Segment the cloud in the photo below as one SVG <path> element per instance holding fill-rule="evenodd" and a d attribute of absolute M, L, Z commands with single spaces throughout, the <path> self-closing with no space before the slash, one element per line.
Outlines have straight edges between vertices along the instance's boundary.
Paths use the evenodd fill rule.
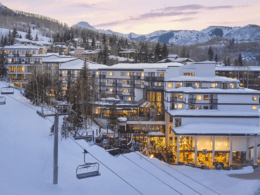
<path fill-rule="evenodd" d="M 170 16 L 179 16 L 194 15 L 198 13 L 199 12 L 173 12 L 157 13 L 153 13 L 149 12 L 141 15 L 137 17 L 130 17 L 129 19 L 123 20 L 118 20 L 113 22 L 97 24 L 98 25 L 93 25 L 96 27 L 113 26 L 125 23 L 125 22 L 134 21 L 138 21 L 153 18 L 165 17 Z"/>
<path fill-rule="evenodd" d="M 191 5 L 177 6 L 172 6 L 159 9 L 155 10 L 152 11 L 156 12 L 161 11 L 161 12 L 174 11 L 178 11 L 195 10 L 209 10 L 226 9 L 232 9 L 236 7 L 236 6 L 229 5 L 221 6 L 205 6 L 197 4 L 189 4 Z"/>
<path fill-rule="evenodd" d="M 169 21 L 171 22 L 186 22 L 191 21 L 197 19 L 194 17 L 188 17 L 186 18 L 182 18 Z"/>
<path fill-rule="evenodd" d="M 152 10 L 150 12 L 142 14 L 136 17 L 131 17 L 127 19 L 123 20 L 118 20 L 111 22 L 98 24 L 94 26 L 96 27 L 115 26 L 121 24 L 131 21 L 139 21 L 148 19 L 152 18 L 156 18 L 174 16 L 180 16 L 195 15 L 199 13 L 203 10 L 211 10 L 228 9 L 232 9 L 237 7 L 235 6 L 230 5 L 218 6 L 205 6 L 197 4 L 191 4 L 189 5 L 177 6 L 165 7 L 160 9 Z M 185 22 L 193 20 L 195 18 L 189 17 L 190 18 L 177 19 L 172 21 L 175 22 L 180 21 Z"/>
<path fill-rule="evenodd" d="M 90 8 L 94 8 L 98 6 L 96 4 L 82 3 L 77 3 L 79 4 L 74 4 L 73 7 L 77 7 Z"/>

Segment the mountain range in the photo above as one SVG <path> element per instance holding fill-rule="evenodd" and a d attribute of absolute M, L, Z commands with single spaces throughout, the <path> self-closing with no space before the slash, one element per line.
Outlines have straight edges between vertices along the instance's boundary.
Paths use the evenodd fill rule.
<path fill-rule="evenodd" d="M 253 41 L 260 40 L 260 26 L 250 24 L 243 27 L 237 27 L 215 26 L 211 26 L 207 28 L 200 31 L 192 30 L 161 30 L 150 33 L 149 34 L 141 35 L 133 33 L 126 34 L 110 31 L 112 30 L 103 30 L 97 29 L 86 22 L 79 22 L 72 27 L 79 27 L 97 31 L 101 33 L 110 34 L 116 34 L 127 38 L 131 40 L 139 40 L 144 41 L 159 42 L 171 44 L 184 45 L 193 45 L 199 43 L 204 43 L 209 41 L 214 38 L 219 37 L 225 38 L 230 40 L 234 39 L 237 41 Z"/>

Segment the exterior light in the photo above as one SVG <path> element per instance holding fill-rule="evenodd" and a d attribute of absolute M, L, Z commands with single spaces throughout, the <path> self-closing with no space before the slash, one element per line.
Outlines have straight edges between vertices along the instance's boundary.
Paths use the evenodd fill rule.
<path fill-rule="evenodd" d="M 150 158 L 154 158 L 154 154 L 152 154 L 148 157 Z"/>

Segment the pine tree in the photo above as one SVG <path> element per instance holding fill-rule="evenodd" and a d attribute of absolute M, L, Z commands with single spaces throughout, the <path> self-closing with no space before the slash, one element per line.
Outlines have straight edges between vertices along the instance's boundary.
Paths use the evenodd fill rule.
<path fill-rule="evenodd" d="M 243 66 L 243 64 L 241 52 L 238 57 L 238 66 Z"/>
<path fill-rule="evenodd" d="M 214 61 L 215 59 L 215 62 L 218 62 L 218 55 L 216 53 L 215 57 Z"/>
<path fill-rule="evenodd" d="M 118 122 L 119 124 L 117 111 L 116 106 L 116 104 L 114 103 L 110 109 L 108 120 L 109 121 L 108 123 L 108 127 L 115 132 L 118 128 Z"/>
<path fill-rule="evenodd" d="M 158 58 L 159 60 L 162 52 L 161 46 L 159 42 L 158 41 L 155 47 L 155 59 L 157 62 Z"/>
<path fill-rule="evenodd" d="M 232 65 L 230 63 L 230 58 L 227 58 L 227 63 L 226 61 L 227 66 L 228 66 Z"/>
<path fill-rule="evenodd" d="M 167 45 L 168 44 L 164 43 L 162 49 L 162 58 L 164 59 L 168 57 L 168 50 Z"/>
<path fill-rule="evenodd" d="M 7 72 L 7 70 L 5 66 L 5 58 L 4 49 L 2 49 L 0 56 L 0 79 L 2 76 L 2 78 L 6 76 Z"/>
<path fill-rule="evenodd" d="M 96 44 L 95 42 L 95 38 L 93 36 L 92 39 L 92 44 L 91 42 L 92 49 L 94 49 Z"/>
<path fill-rule="evenodd" d="M 234 61 L 234 66 L 238 66 L 238 59 L 236 57 Z"/>
<path fill-rule="evenodd" d="M 185 46 L 183 46 L 181 50 L 180 56 L 181 58 L 185 58 L 187 53 L 187 50 Z"/>
<path fill-rule="evenodd" d="M 25 37 L 26 39 L 33 40 L 33 38 L 31 34 L 31 29 L 30 27 Z"/>
<path fill-rule="evenodd" d="M 38 36 L 36 33 L 35 40 L 35 41 L 39 41 Z"/>
<path fill-rule="evenodd" d="M 210 45 L 208 52 L 208 60 L 211 61 L 213 60 L 214 53 Z"/>

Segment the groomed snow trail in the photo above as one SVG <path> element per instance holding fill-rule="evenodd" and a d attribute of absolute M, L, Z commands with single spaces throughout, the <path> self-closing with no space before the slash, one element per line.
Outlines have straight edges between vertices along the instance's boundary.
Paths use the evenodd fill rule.
<path fill-rule="evenodd" d="M 73 141 L 69 139 L 61 141 L 59 140 L 59 184 L 55 186 L 52 184 L 53 158 L 53 137 L 49 135 L 51 122 L 42 118 L 37 115 L 35 109 L 40 111 L 41 108 L 31 105 L 29 101 L 21 95 L 19 91 L 15 89 L 15 94 L 6 96 L 7 104 L 0 107 L 0 128 L 1 132 L 0 141 L 0 194 L 8 195 L 49 194 L 58 194 L 63 195 L 78 194 L 76 195 L 91 194 L 99 195 L 108 194 L 118 195 L 127 194 L 137 194 L 139 193 L 128 185 L 104 166 L 100 165 L 101 176 L 79 180 L 76 177 L 75 171 L 77 166 L 83 163 L 83 150 Z M 238 171 L 226 171 L 204 170 L 183 166 L 173 166 L 174 170 L 166 164 L 156 159 L 148 159 L 169 174 L 167 174 L 136 154 L 132 153 L 121 156 L 115 157 L 110 155 L 103 149 L 97 146 L 91 146 L 82 140 L 76 142 L 88 150 L 92 154 L 137 189 L 143 194 L 178 194 L 166 185 L 159 181 L 159 179 L 171 186 L 182 194 L 199 194 L 194 191 L 207 195 L 215 193 L 183 175 L 175 170 L 176 169 L 181 172 L 200 182 L 220 194 L 254 194 L 257 190 L 260 182 L 256 180 L 250 181 L 227 177 L 227 174 L 248 173 L 253 171 L 251 167 Z M 87 159 L 91 162 L 96 162 L 89 154 Z M 131 162 L 126 158 L 128 158 L 143 168 L 142 169 Z M 0 82 L 0 88 L 5 86 L 5 83 Z M 169 175 L 171 175 L 181 180 L 178 181 Z M 158 179 L 155 178 L 148 173 L 155 175 Z"/>

